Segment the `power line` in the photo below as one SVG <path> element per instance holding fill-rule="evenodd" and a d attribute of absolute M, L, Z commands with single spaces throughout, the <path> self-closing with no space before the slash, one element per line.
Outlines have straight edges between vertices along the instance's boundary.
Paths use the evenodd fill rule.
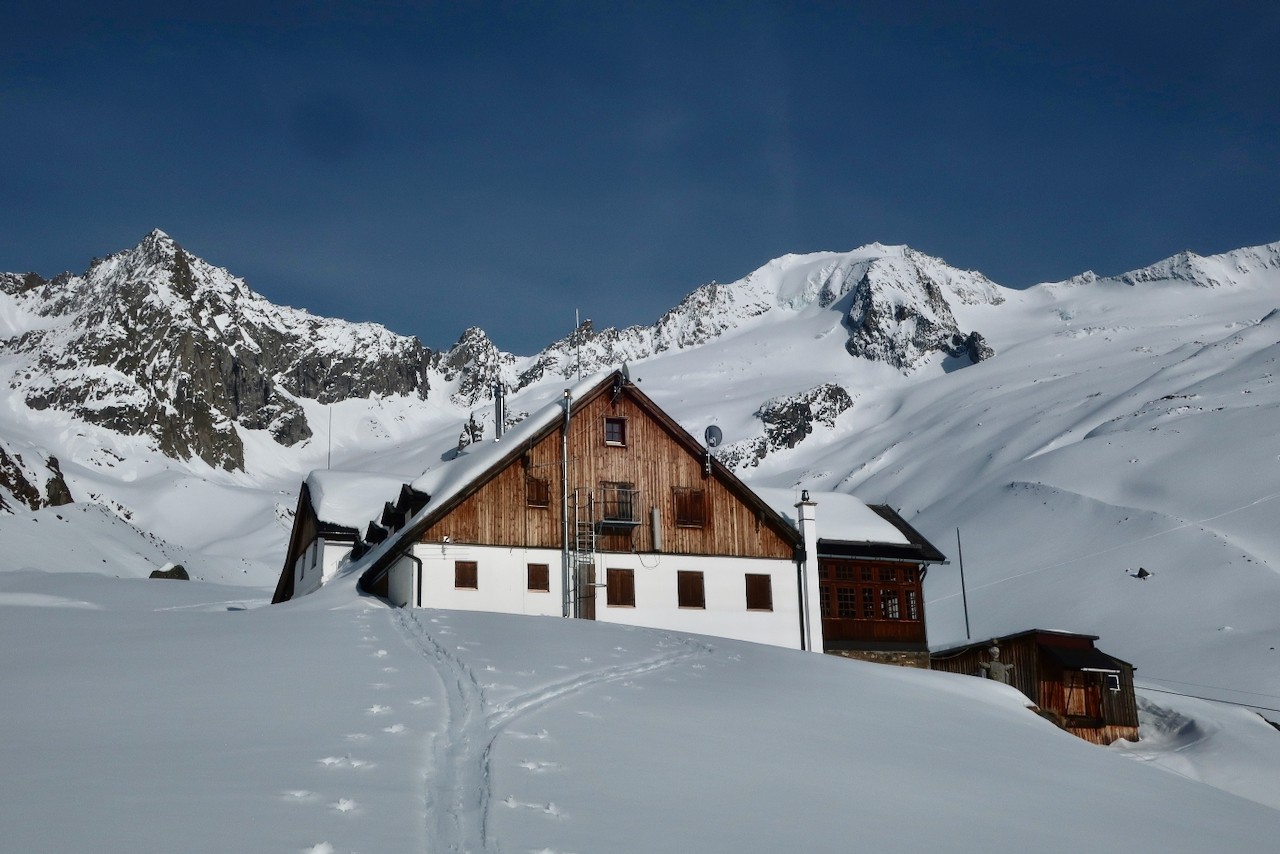
<path fill-rule="evenodd" d="M 1242 689 L 1237 689 L 1220 686 L 1216 686 L 1152 676 L 1148 676 L 1143 679 L 1161 683 L 1169 682 L 1182 685 L 1188 685 L 1201 688 L 1247 694 L 1253 696 L 1257 696 L 1280 700 L 1280 695 L 1275 695 L 1258 692 L 1247 691 Z"/>

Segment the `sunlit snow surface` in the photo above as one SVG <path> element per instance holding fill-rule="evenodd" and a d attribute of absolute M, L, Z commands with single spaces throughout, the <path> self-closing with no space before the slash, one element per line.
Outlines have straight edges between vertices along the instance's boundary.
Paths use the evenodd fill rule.
<path fill-rule="evenodd" d="M 735 642 L 584 622 L 438 611 L 397 611 L 356 595 L 344 580 L 297 603 L 265 608 L 257 591 L 210 584 L 33 572 L 0 573 L 0 643 L 7 652 L 0 712 L 7 734 L 0 746 L 0 847 L 7 851 L 81 852 L 473 851 L 477 852 L 850 851 L 851 840 L 877 850 L 983 852 L 1147 850 L 1177 852 L 1264 850 L 1280 832 L 1280 812 L 1184 778 L 1230 767 L 1229 755 L 1204 756 L 1173 773 L 1067 736 L 1027 710 L 1017 692 L 982 680 L 853 662 Z M 1229 748 L 1273 752 L 1277 746 L 1261 741 Z"/>

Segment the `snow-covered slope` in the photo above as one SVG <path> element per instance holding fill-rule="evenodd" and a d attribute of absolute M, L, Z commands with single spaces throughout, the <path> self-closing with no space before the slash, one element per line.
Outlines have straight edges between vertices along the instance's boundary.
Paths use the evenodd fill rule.
<path fill-rule="evenodd" d="M 879 850 L 968 852 L 1262 851 L 1280 834 L 1278 811 L 1188 779 L 1228 771 L 1208 732 L 1168 736 L 1205 748 L 1183 756 L 1102 749 L 1068 736 L 1025 709 L 1021 694 L 985 680 L 854 662 L 748 644 L 585 622 L 458 612 L 396 611 L 357 596 L 346 580 L 296 602 L 257 608 L 251 590 L 207 584 L 21 572 L 0 574 L 0 648 L 23 651 L 6 657 L 0 713 L 6 736 L 0 743 L 0 848 L 13 851 L 250 852 L 746 852 Z M 1279 737 L 1248 746 L 1280 766 Z M 1170 774 L 1159 761 L 1181 761 Z"/>

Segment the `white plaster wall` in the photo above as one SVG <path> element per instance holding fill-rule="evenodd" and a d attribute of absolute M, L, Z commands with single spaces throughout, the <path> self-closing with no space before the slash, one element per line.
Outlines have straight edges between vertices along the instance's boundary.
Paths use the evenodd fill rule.
<path fill-rule="evenodd" d="M 403 557 L 390 568 L 388 575 L 388 597 L 393 605 L 404 607 L 416 604 L 417 565 L 407 557 Z"/>
<path fill-rule="evenodd" d="M 321 539 L 322 553 L 321 564 L 322 572 L 322 583 L 326 583 L 333 577 L 341 563 L 350 555 L 352 543 L 342 542 L 333 542 Z"/>
<path fill-rule="evenodd" d="M 607 588 L 602 586 L 597 589 L 596 616 L 598 621 L 659 628 L 745 640 L 796 649 L 800 648 L 800 618 L 796 564 L 789 560 L 778 560 L 648 554 L 601 554 L 598 561 L 597 580 L 606 584 L 608 568 L 635 570 L 635 607 L 608 606 Z M 677 571 L 703 571 L 706 609 L 679 608 Z M 766 574 L 771 576 L 773 611 L 747 611 L 745 574 Z"/>
<path fill-rule="evenodd" d="M 313 592 L 332 578 L 341 562 L 350 554 L 352 544 L 343 542 L 331 542 L 318 538 L 312 542 L 294 564 L 294 590 L 292 598 L 296 598 Z"/>
<path fill-rule="evenodd" d="M 423 561 L 423 581 L 422 604 L 426 607 L 537 615 L 562 616 L 561 554 L 559 550 L 518 548 L 431 543 L 415 545 L 414 554 Z M 455 589 L 455 561 L 477 561 L 477 589 Z M 550 592 L 528 591 L 527 586 L 527 567 L 529 563 L 548 564 Z"/>
<path fill-rule="evenodd" d="M 294 566 L 294 590 L 292 598 L 297 598 L 312 592 L 321 587 L 322 577 L 322 564 L 318 561 L 313 567 L 312 562 L 316 554 L 317 541 L 313 541 L 296 560 Z"/>
<path fill-rule="evenodd" d="M 793 561 L 651 554 L 600 554 L 597 559 L 596 620 L 746 640 L 797 649 L 801 646 L 799 599 L 796 566 Z M 416 545 L 414 554 L 423 561 L 423 607 L 553 616 L 561 616 L 561 551 L 433 543 Z M 607 570 L 611 568 L 634 570 L 636 607 L 611 607 L 607 605 Z M 677 571 L 703 571 L 706 609 L 678 608 Z M 772 578 L 773 611 L 747 611 L 745 574 L 769 574 Z M 527 563 L 548 563 L 551 592 L 535 592 L 527 590 Z M 476 560 L 478 589 L 455 589 L 454 561 Z"/>

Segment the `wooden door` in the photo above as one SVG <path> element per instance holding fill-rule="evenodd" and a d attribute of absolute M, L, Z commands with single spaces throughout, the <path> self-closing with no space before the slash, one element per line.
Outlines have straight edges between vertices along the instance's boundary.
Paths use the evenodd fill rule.
<path fill-rule="evenodd" d="M 578 603 L 577 614 L 580 619 L 595 620 L 596 616 L 595 610 L 596 592 L 596 577 L 595 566 L 579 566 L 577 570 L 577 595 Z"/>

